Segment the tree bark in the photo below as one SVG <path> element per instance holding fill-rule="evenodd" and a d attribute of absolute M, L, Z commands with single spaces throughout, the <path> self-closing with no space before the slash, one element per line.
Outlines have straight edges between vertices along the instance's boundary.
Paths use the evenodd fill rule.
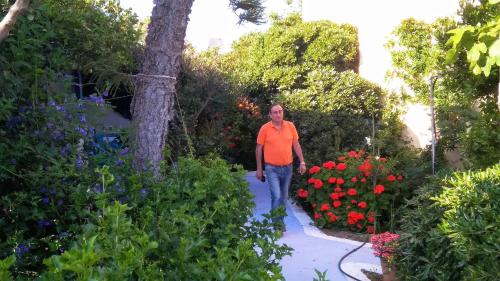
<path fill-rule="evenodd" d="M 10 8 L 8 13 L 7 14 L 2 20 L 0 23 L 0 42 L 1 42 L 8 36 L 10 31 L 14 25 L 21 14 L 28 8 L 29 4 L 29 0 L 17 0 Z"/>
<path fill-rule="evenodd" d="M 133 164 L 136 169 L 142 170 L 150 166 L 157 178 L 160 174 L 160 164 L 163 159 L 163 153 L 168 131 L 168 124 L 174 113 L 174 101 L 176 78 L 179 72 L 186 30 L 192 5 L 194 0 L 155 0 L 155 5 L 153 9 L 146 39 L 146 45 L 142 64 L 140 68 L 140 74 L 136 76 L 135 85 L 135 91 L 131 107 L 134 132 L 133 137 L 134 144 L 133 155 Z"/>

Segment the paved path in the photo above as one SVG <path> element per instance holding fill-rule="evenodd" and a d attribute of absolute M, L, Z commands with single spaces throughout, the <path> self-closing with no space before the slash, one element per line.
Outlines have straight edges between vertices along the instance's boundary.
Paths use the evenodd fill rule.
<path fill-rule="evenodd" d="M 351 250 L 362 244 L 360 242 L 329 236 L 324 234 L 311 224 L 311 219 L 300 207 L 289 202 L 287 205 L 287 215 L 285 222 L 287 230 L 279 241 L 293 248 L 292 256 L 285 257 L 281 262 L 283 269 L 283 273 L 286 281 L 311 281 L 316 277 L 315 268 L 321 272 L 327 270 L 327 279 L 331 281 L 339 281 L 352 280 L 339 271 L 337 264 L 340 259 Z M 364 274 L 360 273 L 362 268 L 381 273 L 380 260 L 374 256 L 370 244 L 366 244 L 365 246 L 345 259 L 342 264 L 342 269 L 351 275 L 361 280 L 369 281 Z M 263 219 L 262 214 L 270 212 L 270 195 L 268 185 L 259 181 L 255 177 L 255 172 L 249 172 L 245 177 L 250 184 L 250 190 L 255 196 L 254 200 L 256 204 L 254 211 L 254 218 L 259 219 Z"/>

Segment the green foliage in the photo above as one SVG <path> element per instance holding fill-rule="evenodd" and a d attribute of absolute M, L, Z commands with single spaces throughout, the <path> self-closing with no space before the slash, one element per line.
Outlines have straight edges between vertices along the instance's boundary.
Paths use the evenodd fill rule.
<path fill-rule="evenodd" d="M 357 30 L 349 25 L 338 25 L 329 21 L 303 22 L 299 15 L 293 14 L 284 19 L 273 17 L 273 24 L 266 33 L 254 33 L 243 37 L 234 44 L 232 52 L 227 55 L 228 65 L 227 71 L 239 85 L 244 85 L 251 98 L 259 97 L 264 104 L 278 91 L 302 88 L 304 80 L 308 73 L 321 65 L 332 65 L 336 71 L 357 70 L 359 62 L 358 51 Z"/>
<path fill-rule="evenodd" d="M 483 171 L 458 173 L 447 182 L 447 186 L 437 198 L 437 203 L 445 210 L 438 229 L 451 240 L 451 247 L 459 259 L 465 263 L 462 280 L 493 280 L 500 276 L 500 269 L 497 264 L 500 257 L 500 234 L 497 230 L 500 226 L 500 207 L 497 203 L 500 198 L 500 165 L 495 165 Z"/>
<path fill-rule="evenodd" d="M 331 67 L 324 66 L 310 72 L 306 78 L 305 84 L 308 88 L 295 90 L 281 94 L 279 99 L 286 107 L 291 120 L 293 120 L 301 136 L 301 144 L 308 162 L 315 163 L 334 158 L 339 152 L 366 146 L 366 137 L 372 137 L 372 122 L 379 120 L 381 113 L 381 99 L 382 93 L 380 88 L 350 71 L 337 72 Z"/>
<path fill-rule="evenodd" d="M 200 161 L 180 159 L 177 166 L 172 168 L 164 183 L 152 187 L 148 201 L 137 209 L 138 223 L 160 244 L 153 254 L 158 257 L 159 265 L 165 272 L 166 279 L 191 280 L 254 279 L 275 280 L 281 276 L 278 260 L 290 251 L 288 247 L 275 245 L 277 239 L 268 220 L 246 224 L 252 212 L 253 202 L 241 169 L 230 166 L 220 159 L 207 159 Z M 162 258 L 167 252 L 169 258 Z"/>
<path fill-rule="evenodd" d="M 500 210 L 496 203 L 500 195 L 500 166 L 496 165 L 483 171 L 472 171 L 461 173 L 454 173 L 451 177 L 438 176 L 429 184 L 419 188 L 417 196 L 409 201 L 403 219 L 404 223 L 401 228 L 402 234 L 397 258 L 398 270 L 402 275 L 404 280 L 495 280 L 499 273 L 497 264 L 499 256 L 498 242 L 500 238 L 497 229 L 499 225 L 499 216 Z"/>
<path fill-rule="evenodd" d="M 487 78 L 495 65 L 500 67 L 500 16 L 494 14 L 495 8 L 498 13 L 498 1 L 493 0 L 480 4 L 484 5 L 480 9 L 494 12 L 486 19 L 481 19 L 483 24 L 474 26 L 470 25 L 465 25 L 449 31 L 450 37 L 446 43 L 450 48 L 447 53 L 447 62 L 450 63 L 457 59 L 458 52 L 465 48 L 467 59 L 470 63 L 469 67 L 475 75 L 484 74 Z"/>
<path fill-rule="evenodd" d="M 130 208 L 115 201 L 114 205 L 109 206 L 102 210 L 102 215 L 98 216 L 97 225 L 89 224 L 85 226 L 86 232 L 79 238 L 79 242 L 69 250 L 60 255 L 53 256 L 43 262 L 47 267 L 47 272 L 42 275 L 41 280 L 65 280 L 69 279 L 78 280 L 127 280 L 131 279 L 150 280 L 163 280 L 163 272 L 158 268 L 157 263 L 147 258 L 152 249 L 158 248 L 158 243 L 150 240 L 146 232 L 138 228 L 125 213 Z"/>
<path fill-rule="evenodd" d="M 441 181 L 437 178 L 429 183 L 418 188 L 416 196 L 409 200 L 403 209 L 401 229 L 401 235 L 395 261 L 397 265 L 398 274 L 402 280 L 420 281 L 431 280 L 461 280 L 464 264 L 460 262 L 455 253 L 450 250 L 451 240 L 440 231 L 437 227 L 445 210 L 431 199 L 441 193 Z"/>
<path fill-rule="evenodd" d="M 446 64 L 447 43 L 450 39 L 449 31 L 457 28 L 459 24 L 450 19 L 439 19 L 430 25 L 413 19 L 404 20 L 394 32 L 396 40 L 391 40 L 387 45 L 391 51 L 393 64 L 395 68 L 390 75 L 402 79 L 412 90 L 416 101 L 427 104 L 429 100 L 428 76 L 439 74 L 434 93 L 437 125 L 440 137 L 439 144 L 445 150 L 458 148 L 473 167 L 484 167 L 500 160 L 497 153 L 484 153 L 495 151 L 498 146 L 497 130 L 483 129 L 498 127 L 499 113 L 496 103 L 496 89 L 498 85 L 498 70 L 492 71 L 489 77 L 471 75 L 467 70 L 468 66 L 465 51 L 457 50 L 455 63 L 451 65 Z M 472 25 L 480 25 L 498 15 L 491 7 L 475 6 L 468 1 L 463 1 L 461 15 L 464 21 Z M 481 155 L 480 161 L 477 156 Z"/>
<path fill-rule="evenodd" d="M 0 280 L 10 281 L 13 280 L 11 275 L 9 271 L 9 268 L 15 263 L 16 259 L 14 255 L 12 255 L 2 260 L 0 260 Z"/>

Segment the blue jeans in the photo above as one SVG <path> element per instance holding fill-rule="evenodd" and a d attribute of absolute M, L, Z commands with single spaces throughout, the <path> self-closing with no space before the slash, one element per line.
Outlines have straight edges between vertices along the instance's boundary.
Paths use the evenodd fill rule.
<path fill-rule="evenodd" d="M 271 210 L 277 209 L 282 205 L 286 211 L 286 206 L 285 204 L 288 197 L 288 191 L 290 184 L 292 176 L 292 164 L 285 166 L 277 166 L 265 163 L 265 170 L 271 195 Z M 283 216 L 277 219 L 283 223 Z M 276 222 L 276 218 L 272 221 Z"/>

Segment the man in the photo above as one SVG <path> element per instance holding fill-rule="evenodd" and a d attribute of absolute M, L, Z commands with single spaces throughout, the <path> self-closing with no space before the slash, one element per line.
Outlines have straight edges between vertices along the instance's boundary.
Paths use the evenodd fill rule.
<path fill-rule="evenodd" d="M 279 104 L 273 104 L 270 108 L 269 116 L 272 120 L 261 127 L 257 138 L 256 155 L 257 170 L 256 175 L 257 179 L 262 180 L 263 178 L 262 155 L 264 150 L 264 155 L 265 169 L 271 194 L 271 210 L 274 210 L 282 206 L 286 209 L 285 203 L 287 199 L 292 175 L 292 147 L 300 162 L 299 173 L 304 175 L 306 168 L 297 131 L 293 123 L 283 119 L 284 112 L 283 107 Z M 283 217 L 280 217 L 279 222 L 284 231 L 284 226 Z"/>

